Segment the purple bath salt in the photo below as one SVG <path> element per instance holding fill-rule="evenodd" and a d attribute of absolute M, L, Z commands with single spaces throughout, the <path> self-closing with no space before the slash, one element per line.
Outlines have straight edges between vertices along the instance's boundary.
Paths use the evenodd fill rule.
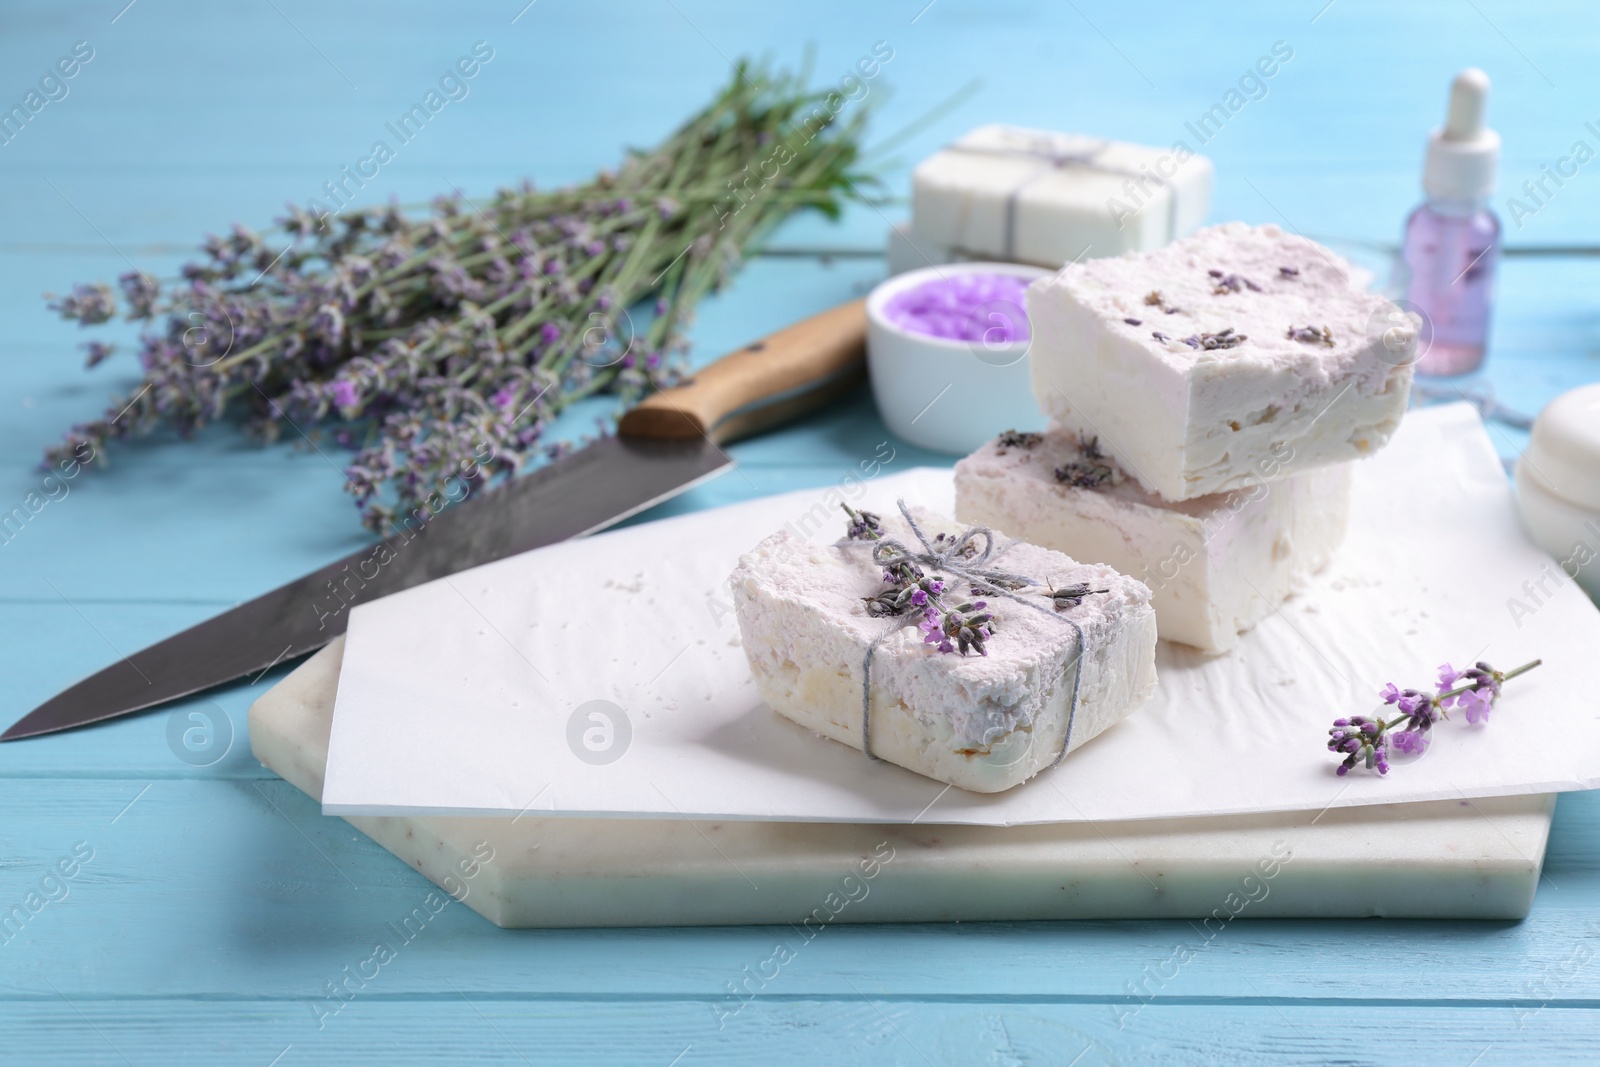
<path fill-rule="evenodd" d="M 1025 311 L 1024 292 L 1029 280 L 1012 274 L 951 271 L 893 296 L 884 305 L 884 313 L 889 322 L 907 331 L 947 339 L 980 342 L 991 345 L 1028 340 L 1030 333 Z"/>

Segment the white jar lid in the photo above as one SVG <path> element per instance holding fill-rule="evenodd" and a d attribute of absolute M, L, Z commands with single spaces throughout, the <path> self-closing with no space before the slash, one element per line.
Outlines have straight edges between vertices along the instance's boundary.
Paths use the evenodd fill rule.
<path fill-rule="evenodd" d="M 1536 418 L 1521 469 L 1531 478 L 1554 495 L 1592 511 L 1600 511 L 1600 382 L 1569 391 L 1555 399 Z"/>

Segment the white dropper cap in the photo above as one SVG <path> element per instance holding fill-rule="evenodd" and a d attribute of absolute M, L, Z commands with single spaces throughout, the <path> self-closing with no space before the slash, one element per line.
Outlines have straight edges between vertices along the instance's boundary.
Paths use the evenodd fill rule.
<path fill-rule="evenodd" d="M 1485 114 L 1490 81 L 1481 69 L 1469 68 L 1458 74 L 1452 84 L 1447 121 L 1444 127 L 1435 130 L 1429 139 L 1423 177 L 1423 187 L 1429 198 L 1464 201 L 1484 199 L 1494 192 L 1500 143 L 1499 134 L 1485 126 Z"/>

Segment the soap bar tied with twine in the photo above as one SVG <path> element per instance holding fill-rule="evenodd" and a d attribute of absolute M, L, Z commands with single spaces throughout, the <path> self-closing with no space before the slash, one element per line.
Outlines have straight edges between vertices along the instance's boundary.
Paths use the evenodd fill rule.
<path fill-rule="evenodd" d="M 1001 596 L 1070 626 L 1077 636 L 1077 657 L 1066 668 L 1074 674 L 1062 747 L 1050 766 L 1057 766 L 1069 750 L 1082 670 L 1074 670 L 1086 649 L 1082 627 L 1062 613 L 1080 604 L 1085 596 L 1109 592 L 1080 583 L 1060 588 L 1047 587 L 1031 577 L 987 566 L 996 553 L 994 531 L 977 524 L 954 536 L 939 534 L 930 541 L 902 499 L 897 506 L 922 551 L 913 550 L 897 539 L 885 536 L 878 515 L 841 505 L 849 517 L 846 539 L 872 543 L 871 560 L 883 569 L 884 591 L 865 599 L 868 616 L 893 617 L 898 620 L 869 644 L 863 662 L 862 717 L 862 750 L 869 759 L 877 760 L 870 747 L 871 666 L 874 654 L 883 642 L 917 619 L 924 643 L 935 646 L 938 652 L 987 655 L 986 641 L 992 637 L 997 624 L 984 599 L 948 606 L 943 599 L 954 592 L 954 578 L 968 581 L 974 596 Z M 1029 596 L 1041 597 L 1052 605 L 1049 609 Z"/>
<path fill-rule="evenodd" d="M 1178 187 L 1160 176 L 1149 171 L 1115 166 L 1102 162 L 1099 158 L 1112 143 L 1106 139 L 1068 138 L 1046 132 L 1006 129 L 1007 144 L 972 143 L 970 139 L 959 140 L 944 147 L 943 151 L 1004 158 L 1038 159 L 1040 167 L 1015 185 L 1006 193 L 1001 259 L 1016 260 L 1015 245 L 1019 199 L 1022 192 L 1046 176 L 1071 168 L 1081 168 L 1153 182 L 1169 191 L 1166 242 L 1178 236 L 1179 199 Z"/>

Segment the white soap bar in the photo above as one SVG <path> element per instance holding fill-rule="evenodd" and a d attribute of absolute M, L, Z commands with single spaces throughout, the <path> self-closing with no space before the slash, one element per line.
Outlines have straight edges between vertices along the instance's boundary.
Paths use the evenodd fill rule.
<path fill-rule="evenodd" d="M 968 557 L 968 564 L 1030 577 L 1038 588 L 1016 593 L 1026 604 L 992 592 L 973 592 L 970 583 L 944 571 L 928 570 L 927 578 L 944 577 L 943 603 L 951 610 L 969 602 L 994 615 L 984 653 L 940 652 L 923 638 L 921 607 L 894 618 L 869 613 L 867 600 L 883 592 L 885 567 L 873 559 L 873 540 L 843 538 L 833 545 L 811 546 L 785 528 L 742 557 L 730 580 L 743 643 L 758 691 L 771 708 L 827 737 L 862 749 L 864 668 L 871 647 L 870 754 L 921 774 L 977 792 L 999 792 L 1021 783 L 1130 713 L 1155 690 L 1155 623 L 1148 588 L 1104 565 L 1083 565 L 1057 552 L 997 536 L 992 555 Z M 912 512 L 928 539 L 956 536 L 961 528 L 927 511 Z M 909 526 L 898 515 L 881 518 L 883 536 L 922 550 Z M 1062 588 L 1083 584 L 1096 591 L 1058 612 L 1045 584 Z"/>
<path fill-rule="evenodd" d="M 501 927 L 630 927 L 658 925 L 796 924 L 796 945 L 834 923 L 1007 920 L 1185 918 L 1208 921 L 1208 931 L 1239 918 L 1319 916 L 1520 919 L 1529 911 L 1545 850 L 1555 797 L 1528 795 L 1499 798 L 1247 815 L 1010 827 L 723 821 L 704 826 L 685 819 L 582 819 L 527 815 L 495 817 L 351 816 L 348 823 L 491 922 Z M 320 802 L 344 644 L 341 636 L 259 698 L 249 712 L 249 738 L 256 758 L 316 802 Z M 326 845 L 334 836 L 313 814 L 307 832 Z M 1219 904 L 1249 896 L 1246 906 L 1218 917 Z"/>
<path fill-rule="evenodd" d="M 1210 161 L 1185 149 L 1168 150 L 1081 136 L 995 125 L 975 129 L 919 164 L 913 172 L 913 240 L 932 249 L 955 250 L 967 258 L 996 258 L 1056 267 L 1069 261 L 1155 249 L 1198 226 L 1208 213 L 1213 171 Z"/>
<path fill-rule="evenodd" d="M 1055 424 L 1098 439 L 1101 446 L 1146 488 L 1172 502 L 1249 486 L 1262 479 L 1265 461 L 1281 474 L 1368 455 L 1386 443 L 1405 411 L 1412 375 L 1417 323 L 1383 298 L 1352 286 L 1350 265 L 1315 242 L 1266 226 L 1231 223 L 1201 231 L 1156 252 L 1075 264 L 1031 285 L 1026 298 L 1034 341 L 1029 355 L 1036 398 Z"/>
<path fill-rule="evenodd" d="M 1103 563 L 1140 580 L 1152 590 L 1158 637 L 1222 653 L 1329 561 L 1343 539 L 1349 515 L 1350 465 L 1327 466 L 1222 494 L 1169 504 L 1143 489 L 1094 446 L 1086 450 L 1076 436 L 1059 430 L 1041 434 L 1004 434 L 956 464 L 956 516 L 962 522 L 986 525 L 1081 560 Z"/>

